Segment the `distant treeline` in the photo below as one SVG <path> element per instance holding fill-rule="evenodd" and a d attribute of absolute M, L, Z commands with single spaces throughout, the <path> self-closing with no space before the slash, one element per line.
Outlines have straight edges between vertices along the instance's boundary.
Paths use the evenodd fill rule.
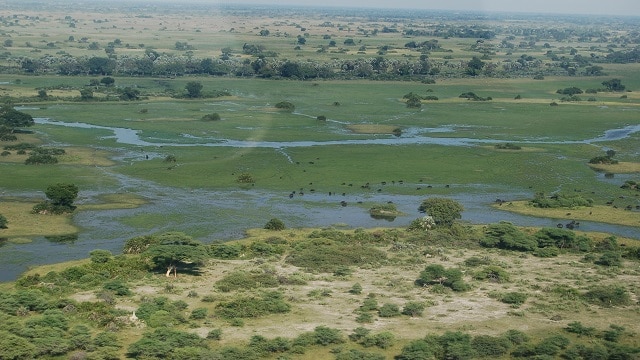
<path fill-rule="evenodd" d="M 496 62 L 487 59 L 473 72 L 467 71 L 478 58 L 466 60 L 431 60 L 425 48 L 441 50 L 436 41 L 419 43 L 409 42 L 404 47 L 423 51 L 417 56 L 399 59 L 382 56 L 364 57 L 353 59 L 334 59 L 327 61 L 282 59 L 256 45 L 245 44 L 242 51 L 244 56 L 238 56 L 223 52 L 222 56 L 215 58 L 201 58 L 179 54 L 160 54 L 152 50 L 147 50 L 144 55 L 134 56 L 126 55 L 106 57 L 76 57 L 66 54 L 55 56 L 48 55 L 40 58 L 26 58 L 16 59 L 17 66 L 7 66 L 0 68 L 3 73 L 46 74 L 54 74 L 70 76 L 144 76 L 173 77 L 193 75 L 304 79 L 357 79 L 390 80 L 444 77 L 454 77 L 482 75 L 492 77 L 504 77 L 541 75 L 604 75 L 599 72 L 593 73 L 594 63 L 635 63 L 640 61 L 640 47 L 611 52 L 605 56 L 588 59 L 580 55 L 570 56 L 556 55 L 551 51 L 547 53 L 547 61 L 551 61 L 552 66 L 548 66 L 542 59 L 536 59 L 530 56 L 512 61 Z"/>

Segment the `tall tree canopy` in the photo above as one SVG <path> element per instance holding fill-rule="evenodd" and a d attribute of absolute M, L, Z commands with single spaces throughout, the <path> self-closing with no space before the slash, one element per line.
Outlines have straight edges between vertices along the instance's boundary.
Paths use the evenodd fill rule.
<path fill-rule="evenodd" d="M 11 128 L 24 127 L 28 127 L 34 125 L 34 120 L 32 116 L 14 109 L 11 105 L 3 105 L 0 109 L 0 124 Z"/>
<path fill-rule="evenodd" d="M 142 253 L 143 257 L 148 258 L 156 268 L 167 268 L 166 276 L 169 277 L 172 271 L 176 277 L 178 266 L 198 266 L 204 264 L 208 256 L 207 249 L 201 242 L 194 240 L 189 236 L 180 232 L 168 232 L 157 236 L 157 242 L 150 244 L 148 248 Z"/>

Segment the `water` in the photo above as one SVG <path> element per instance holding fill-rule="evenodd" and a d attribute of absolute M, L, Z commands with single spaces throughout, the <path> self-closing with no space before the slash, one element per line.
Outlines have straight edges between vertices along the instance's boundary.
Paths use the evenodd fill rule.
<path fill-rule="evenodd" d="M 428 144 L 450 146 L 471 146 L 479 144 L 492 144 L 510 142 L 505 140 L 446 137 L 432 137 L 424 135 L 431 133 L 444 133 L 451 132 L 451 126 L 429 129 L 407 129 L 401 137 L 379 137 L 360 139 L 350 139 L 323 141 L 293 141 L 285 142 L 236 140 L 220 138 L 204 138 L 191 135 L 182 137 L 181 142 L 166 142 L 166 140 L 152 142 L 141 138 L 141 131 L 127 128 L 111 127 L 75 122 L 71 123 L 55 121 L 45 118 L 36 118 L 35 123 L 40 124 L 54 125 L 70 127 L 108 130 L 113 132 L 113 137 L 117 143 L 140 146 L 173 146 L 177 147 L 194 146 L 252 148 L 258 147 L 279 149 L 289 147 L 303 147 L 341 145 L 421 145 Z M 553 141 L 546 139 L 531 139 L 517 142 L 524 144 L 591 144 L 600 142 L 620 140 L 640 131 L 640 124 L 627 126 L 623 128 L 607 130 L 603 135 L 595 138 L 575 141 Z"/>
<path fill-rule="evenodd" d="M 350 228 L 368 228 L 384 226 L 405 227 L 413 220 L 422 216 L 416 209 L 426 196 L 414 195 L 365 194 L 343 196 L 315 193 L 307 193 L 289 198 L 289 194 L 254 190 L 221 191 L 191 190 L 167 187 L 117 174 L 110 174 L 119 179 L 121 184 L 120 192 L 136 188 L 136 193 L 148 199 L 149 203 L 134 209 L 85 211 L 75 214 L 73 220 L 82 230 L 75 241 L 54 243 L 44 238 L 36 238 L 32 243 L 24 244 L 5 243 L 0 249 L 0 281 L 11 281 L 30 266 L 86 258 L 92 249 L 105 249 L 119 254 L 125 241 L 136 236 L 167 231 L 182 231 L 204 242 L 213 242 L 241 238 L 247 228 L 261 227 L 272 217 L 280 218 L 289 228 L 334 226 Z M 566 220 L 525 216 L 493 208 L 489 206 L 496 198 L 523 199 L 530 195 L 513 191 L 508 192 L 477 188 L 451 197 L 465 205 L 462 221 L 478 224 L 508 221 L 517 225 L 551 227 Z M 640 239 L 637 228 L 581 221 L 580 230 L 609 232 L 617 235 Z M 369 204 L 393 202 L 401 212 L 407 214 L 390 221 L 372 218 L 368 213 Z M 131 221 L 140 217 L 163 218 L 162 226 L 141 228 L 130 225 Z M 81 201 L 90 202 L 99 194 L 83 192 Z M 340 201 L 346 201 L 347 207 L 342 207 Z"/>
<path fill-rule="evenodd" d="M 92 249 L 105 249 L 119 254 L 125 241 L 136 236 L 167 231 L 182 231 L 204 242 L 214 242 L 242 237 L 246 228 L 262 227 L 271 217 L 282 219 L 289 228 L 338 226 L 352 228 L 367 228 L 383 226 L 403 227 L 422 215 L 416 209 L 425 196 L 417 195 L 360 194 L 343 196 L 307 192 L 304 196 L 297 195 L 290 199 L 289 194 L 254 190 L 214 191 L 201 189 L 193 190 L 167 187 L 139 179 L 131 178 L 105 170 L 107 176 L 114 177 L 120 181 L 120 188 L 107 190 L 114 192 L 134 192 L 150 201 L 137 209 L 85 211 L 74 214 L 73 221 L 82 229 L 76 240 L 68 242 L 54 242 L 41 237 L 28 244 L 16 244 L 9 242 L 0 242 L 0 281 L 12 281 L 30 266 L 86 258 Z M 478 144 L 501 142 L 495 140 L 463 138 L 433 138 L 425 135 L 436 132 L 442 133 L 451 132 L 451 127 L 431 129 L 411 129 L 399 137 L 378 137 L 370 139 L 326 141 L 261 142 L 203 138 L 189 136 L 188 143 L 153 142 L 142 139 L 140 131 L 131 129 L 101 126 L 81 123 L 63 123 L 40 118 L 35 121 L 42 124 L 109 130 L 118 143 L 143 146 L 214 146 L 286 148 L 293 147 L 356 144 L 434 144 L 454 146 L 473 146 Z M 530 197 L 530 193 L 521 193 L 515 190 L 492 189 L 483 184 L 451 196 L 465 206 L 462 221 L 478 224 L 508 221 L 521 226 L 554 227 L 565 220 L 520 215 L 490 207 L 496 198 L 525 199 Z M 531 143 L 591 143 L 620 140 L 640 131 L 640 124 L 606 131 L 603 135 L 592 139 L 571 142 L 561 141 L 553 142 L 546 139 L 529 139 Z M 638 228 L 581 221 L 580 230 L 606 232 L 621 236 L 640 239 Z M 372 218 L 368 213 L 368 204 L 391 202 L 406 214 L 391 221 Z M 144 225 L 144 219 L 163 219 L 162 225 L 152 227 Z M 81 201 L 90 203 L 98 193 L 83 192 Z M 341 206 L 341 200 L 347 202 L 347 206 Z"/>

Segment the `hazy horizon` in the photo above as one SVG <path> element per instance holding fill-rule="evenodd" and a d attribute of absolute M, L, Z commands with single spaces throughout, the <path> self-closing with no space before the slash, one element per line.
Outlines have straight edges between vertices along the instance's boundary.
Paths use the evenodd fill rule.
<path fill-rule="evenodd" d="M 318 6 L 345 7 L 382 8 L 441 10 L 501 12 L 542 13 L 575 14 L 610 15 L 640 16 L 640 0 L 617 0 L 590 2 L 571 0 L 558 1 L 546 0 L 541 0 L 526 2 L 515 2 L 511 0 L 453 0 L 445 2 L 437 1 L 411 0 L 398 0 L 391 2 L 384 0 L 325 0 L 321 2 L 313 0 L 194 0 L 203 3 L 273 5 Z M 160 1 L 171 2 L 170 0 L 156 0 Z"/>

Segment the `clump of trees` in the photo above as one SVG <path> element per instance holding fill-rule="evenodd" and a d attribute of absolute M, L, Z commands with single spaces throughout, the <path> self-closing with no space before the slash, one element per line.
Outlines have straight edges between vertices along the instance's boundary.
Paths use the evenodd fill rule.
<path fill-rule="evenodd" d="M 79 190 L 75 184 L 65 183 L 60 183 L 51 185 L 46 189 L 45 194 L 49 199 L 36 205 L 32 209 L 32 213 L 45 214 L 60 214 L 73 212 L 76 208 L 76 206 L 72 204 L 77 198 Z"/>
<path fill-rule="evenodd" d="M 0 229 L 7 229 L 8 227 L 8 221 L 6 217 L 1 214 L 0 215 Z"/>
<path fill-rule="evenodd" d="M 544 193 L 538 191 L 530 202 L 532 206 L 540 208 L 571 208 L 583 206 L 589 207 L 593 205 L 593 199 L 586 199 L 579 194 L 556 193 L 547 197 Z"/>
<path fill-rule="evenodd" d="M 619 163 L 617 162 L 619 161 L 613 158 L 614 157 L 616 153 L 615 151 L 610 149 L 606 151 L 606 155 L 597 156 L 590 159 L 589 162 L 591 164 L 606 164 L 610 165 Z"/>

